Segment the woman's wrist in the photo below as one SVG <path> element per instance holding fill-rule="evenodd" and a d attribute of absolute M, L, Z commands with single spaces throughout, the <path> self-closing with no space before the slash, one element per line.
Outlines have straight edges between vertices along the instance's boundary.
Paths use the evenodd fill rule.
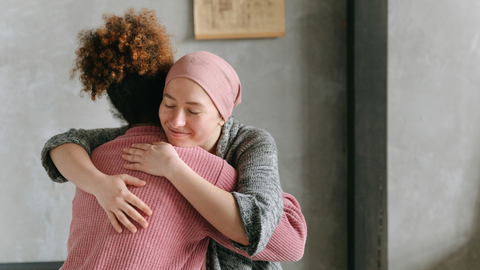
<path fill-rule="evenodd" d="M 52 160 L 57 167 L 60 173 L 67 179 L 76 186 L 86 192 L 92 194 L 96 185 L 98 184 L 99 179 L 104 179 L 105 174 L 99 171 L 93 164 L 88 154 L 85 149 L 78 145 L 70 143 L 68 143 L 56 147 L 50 150 L 50 155 Z"/>
<path fill-rule="evenodd" d="M 178 157 L 173 157 L 169 163 L 168 167 L 169 169 L 165 171 L 165 173 L 164 177 L 171 181 L 171 182 L 175 180 L 176 176 L 179 176 L 181 173 L 191 169 L 183 160 Z"/>
<path fill-rule="evenodd" d="M 79 187 L 86 192 L 95 196 L 99 195 L 95 193 L 97 193 L 99 189 L 99 188 L 107 178 L 108 176 L 105 174 L 99 171 L 93 171 L 95 172 L 91 172 L 90 176 L 86 177 L 83 181 L 84 188 Z"/>

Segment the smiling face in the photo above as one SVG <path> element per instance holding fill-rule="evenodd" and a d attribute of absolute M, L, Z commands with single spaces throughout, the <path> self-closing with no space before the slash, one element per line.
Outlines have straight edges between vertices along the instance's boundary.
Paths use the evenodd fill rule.
<path fill-rule="evenodd" d="M 186 147 L 193 147 L 198 146 L 212 153 L 215 151 L 215 147 L 221 132 L 221 127 L 224 122 L 212 101 L 203 88 L 193 81 L 186 78 L 175 78 L 170 81 L 165 88 L 162 102 L 159 111 L 159 115 L 162 126 L 170 143 L 175 146 Z"/>

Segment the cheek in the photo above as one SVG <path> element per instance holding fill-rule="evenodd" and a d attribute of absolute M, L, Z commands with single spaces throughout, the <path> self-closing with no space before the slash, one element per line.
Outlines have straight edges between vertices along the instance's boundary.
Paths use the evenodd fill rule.
<path fill-rule="evenodd" d="M 161 122 L 163 123 L 167 118 L 167 114 L 163 108 L 161 106 L 158 113 L 158 117 L 159 116 Z"/>
<path fill-rule="evenodd" d="M 215 126 L 214 121 L 211 120 L 213 119 L 203 119 L 203 121 L 197 121 L 195 124 L 195 128 L 196 128 L 198 133 L 202 135 L 203 137 L 207 136 L 207 137 L 213 132 L 216 125 Z"/>
<path fill-rule="evenodd" d="M 207 134 L 205 123 L 202 121 L 198 119 L 193 120 L 192 122 L 191 118 L 189 122 L 188 120 L 188 126 L 193 132 L 194 130 L 195 135 L 197 138 L 206 136 L 205 135 L 206 132 Z"/>

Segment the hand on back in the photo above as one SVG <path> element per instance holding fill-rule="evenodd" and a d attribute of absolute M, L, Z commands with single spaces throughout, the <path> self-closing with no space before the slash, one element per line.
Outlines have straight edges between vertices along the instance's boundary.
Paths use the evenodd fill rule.
<path fill-rule="evenodd" d="M 139 179 L 126 174 L 119 175 L 112 175 L 114 176 L 105 175 L 93 188 L 92 194 L 94 195 L 101 206 L 106 212 L 111 223 L 118 233 L 122 232 L 121 222 L 127 229 L 133 233 L 137 232 L 137 229 L 127 217 L 129 217 L 145 228 L 149 225 L 148 224 L 144 217 L 132 206 L 134 206 L 149 216 L 152 214 L 152 210 L 141 200 L 128 190 L 127 185 L 132 185 L 138 187 L 143 187 L 146 183 Z"/>
<path fill-rule="evenodd" d="M 125 169 L 140 171 L 153 175 L 167 177 L 165 178 L 170 179 L 170 175 L 174 166 L 181 162 L 182 162 L 173 146 L 171 144 L 164 142 L 157 142 L 153 144 L 133 144 L 130 148 L 125 148 L 122 157 L 125 160 L 131 162 L 130 164 L 124 164 Z"/>
<path fill-rule="evenodd" d="M 145 228 L 149 225 L 145 219 L 133 206 L 144 212 L 148 216 L 152 214 L 152 210 L 141 200 L 128 190 L 127 185 L 132 185 L 138 187 L 143 187 L 146 183 L 138 178 L 125 174 L 110 176 L 104 175 L 102 179 L 97 182 L 92 193 L 107 214 L 110 221 L 113 226 L 118 233 L 122 233 L 122 224 L 133 233 L 137 231 L 136 227 L 128 217 Z M 133 163 L 124 165 L 126 169 L 141 171 L 154 175 L 168 177 L 168 168 L 172 168 L 176 162 L 181 160 L 172 145 L 164 142 L 159 142 L 152 144 L 135 144 L 128 148 L 124 149 L 123 159 Z"/>

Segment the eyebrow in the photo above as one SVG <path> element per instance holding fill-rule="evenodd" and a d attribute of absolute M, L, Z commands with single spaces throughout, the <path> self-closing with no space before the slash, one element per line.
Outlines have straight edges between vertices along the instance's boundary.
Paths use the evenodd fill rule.
<path fill-rule="evenodd" d="M 192 105 L 205 107 L 202 103 L 190 101 L 187 101 L 186 104 Z M 166 97 L 175 101 L 176 101 L 176 99 L 170 95 L 166 93 L 164 93 L 164 97 Z"/>

